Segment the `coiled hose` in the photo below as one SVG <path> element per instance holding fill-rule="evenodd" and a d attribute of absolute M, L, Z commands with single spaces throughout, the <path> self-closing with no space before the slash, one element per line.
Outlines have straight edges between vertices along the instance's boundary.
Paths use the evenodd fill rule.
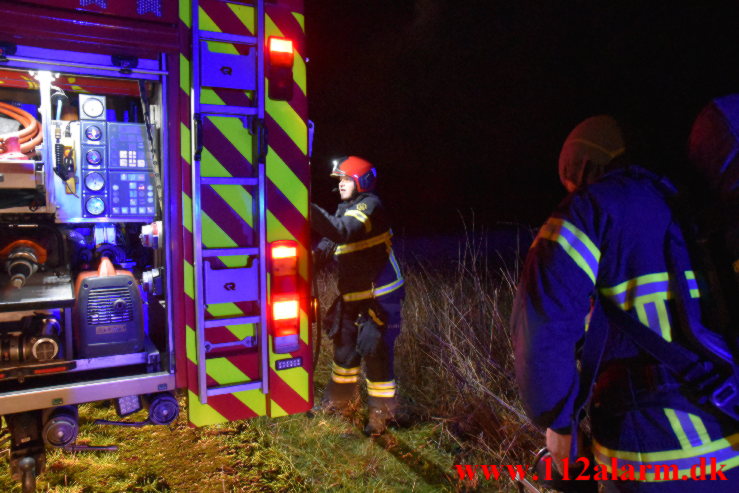
<path fill-rule="evenodd" d="M 9 133 L 0 135 L 0 153 L 7 152 L 5 141 L 6 138 L 17 135 L 19 139 L 20 147 L 21 152 L 29 156 L 35 153 L 35 147 L 42 142 L 43 138 L 38 121 L 29 113 L 15 106 L 6 103 L 0 102 L 0 113 L 10 117 L 21 123 L 24 128 L 18 132 Z"/>

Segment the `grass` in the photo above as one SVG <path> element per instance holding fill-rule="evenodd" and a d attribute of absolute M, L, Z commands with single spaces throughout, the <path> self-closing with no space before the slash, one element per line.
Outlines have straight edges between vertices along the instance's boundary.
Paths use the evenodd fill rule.
<path fill-rule="evenodd" d="M 367 412 L 361 407 L 348 419 L 312 413 L 271 420 L 264 418 L 196 429 L 189 428 L 183 415 L 169 427 L 125 428 L 93 425 L 94 419 L 117 419 L 111 405 L 105 402 L 81 405 L 81 428 L 78 443 L 98 445 L 118 444 L 118 452 L 68 452 L 56 450 L 48 454 L 46 471 L 38 480 L 39 491 L 62 492 L 230 492 L 369 491 L 388 492 L 475 491 L 515 491 L 509 479 L 458 482 L 453 464 L 528 464 L 543 441 L 541 433 L 530 425 L 522 413 L 513 376 L 511 343 L 507 324 L 516 278 L 515 274 L 488 264 L 479 241 L 471 237 L 461 246 L 458 261 L 445 269 L 421 261 L 406 265 L 407 295 L 404 307 L 404 327 L 396 345 L 396 371 L 401 397 L 413 417 L 412 425 L 370 441 L 360 432 Z M 318 399 L 329 379 L 330 342 L 323 336 L 321 357 L 314 375 Z M 318 275 L 323 308 L 329 306 L 335 291 L 335 278 L 331 272 Z M 9 478 L 6 459 L 0 459 L 0 491 L 21 491 L 17 484 Z"/>

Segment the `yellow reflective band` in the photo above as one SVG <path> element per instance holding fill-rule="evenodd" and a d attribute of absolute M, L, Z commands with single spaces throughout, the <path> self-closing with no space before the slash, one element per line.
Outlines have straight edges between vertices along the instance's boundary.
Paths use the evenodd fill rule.
<path fill-rule="evenodd" d="M 342 297 L 344 301 L 359 301 L 384 296 L 398 289 L 404 285 L 404 279 L 401 274 L 399 266 L 392 250 L 392 248 L 389 253 L 389 260 L 396 276 L 396 280 L 388 284 L 368 290 L 343 294 Z"/>
<path fill-rule="evenodd" d="M 532 248 L 542 239 L 551 241 L 560 245 L 568 256 L 580 267 L 594 284 L 597 276 L 599 262 L 601 254 L 599 250 L 586 234 L 571 223 L 563 219 L 552 217 L 542 226 L 538 234 L 531 247 Z"/>
<path fill-rule="evenodd" d="M 593 440 L 593 449 L 599 455 L 632 461 L 647 463 L 664 463 L 671 460 L 697 458 L 710 456 L 719 451 L 739 448 L 739 432 L 727 437 L 704 443 L 703 445 L 686 449 L 669 450 L 656 452 L 640 452 L 622 451 L 608 448 Z M 735 465 L 739 465 L 739 454 L 734 458 L 729 460 Z"/>
<path fill-rule="evenodd" d="M 371 229 L 371 222 L 368 216 L 360 211 L 356 210 L 349 210 L 343 215 L 352 217 L 356 219 L 362 223 L 366 232 L 369 233 Z"/>
<path fill-rule="evenodd" d="M 339 375 L 358 375 L 360 371 L 360 367 L 346 368 L 342 367 L 338 365 L 334 362 L 332 365 L 332 372 Z"/>
<path fill-rule="evenodd" d="M 380 319 L 377 315 L 374 310 L 370 309 L 369 308 L 368 313 L 369 315 L 376 324 L 381 326 L 385 325 Z"/>
<path fill-rule="evenodd" d="M 380 235 L 375 236 L 368 239 L 342 245 L 338 245 L 335 251 L 334 255 L 344 254 L 362 250 L 385 243 L 389 243 L 393 233 L 389 230 L 388 231 Z"/>
<path fill-rule="evenodd" d="M 394 380 L 383 382 L 372 382 L 367 379 L 367 389 L 378 389 L 376 390 L 385 389 L 393 389 L 397 386 Z"/>
<path fill-rule="evenodd" d="M 391 293 L 404 285 L 404 279 L 401 278 L 391 283 L 374 289 L 358 292 L 349 293 L 342 295 L 343 301 L 359 301 L 379 297 Z"/>
<path fill-rule="evenodd" d="M 670 423 L 673 432 L 677 438 L 679 443 L 682 449 L 688 449 L 692 446 L 686 432 L 683 427 L 678 418 L 674 409 L 665 408 L 664 412 Z M 701 444 L 703 443 L 701 440 Z"/>
<path fill-rule="evenodd" d="M 376 397 L 393 398 L 395 395 L 395 389 L 389 390 L 378 390 L 368 389 L 368 396 Z"/>
<path fill-rule="evenodd" d="M 350 376 L 341 376 L 334 374 L 332 374 L 332 380 L 337 383 L 354 383 L 358 382 L 359 377 L 358 375 Z"/>

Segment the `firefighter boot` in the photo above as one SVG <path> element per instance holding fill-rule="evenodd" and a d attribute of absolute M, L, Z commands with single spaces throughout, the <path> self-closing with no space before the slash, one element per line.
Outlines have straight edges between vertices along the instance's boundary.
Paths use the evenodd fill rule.
<path fill-rule="evenodd" d="M 379 436 L 385 432 L 389 423 L 396 423 L 396 414 L 398 410 L 398 405 L 396 397 L 378 397 L 368 396 L 368 420 L 363 432 L 368 436 Z"/>
<path fill-rule="evenodd" d="M 334 380 L 330 380 L 323 395 L 321 402 L 321 409 L 328 414 L 333 414 L 345 416 L 349 415 L 356 404 L 358 397 L 358 382 L 342 383 L 338 383 Z"/>

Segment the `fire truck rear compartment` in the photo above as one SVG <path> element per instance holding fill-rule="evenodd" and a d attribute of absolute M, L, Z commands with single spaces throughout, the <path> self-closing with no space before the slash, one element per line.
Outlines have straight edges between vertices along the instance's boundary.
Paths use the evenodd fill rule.
<path fill-rule="evenodd" d="M 47 72 L 48 82 L 28 71 L 0 68 L 0 194 L 0 414 L 169 390 L 174 388 L 171 328 L 167 309 L 166 254 L 163 238 L 167 226 L 161 206 L 164 190 L 156 185 L 161 174 L 162 81 L 80 76 Z M 16 116 L 22 112 L 38 122 L 40 142 L 25 153 L 13 152 L 14 137 L 22 132 L 30 120 Z"/>

